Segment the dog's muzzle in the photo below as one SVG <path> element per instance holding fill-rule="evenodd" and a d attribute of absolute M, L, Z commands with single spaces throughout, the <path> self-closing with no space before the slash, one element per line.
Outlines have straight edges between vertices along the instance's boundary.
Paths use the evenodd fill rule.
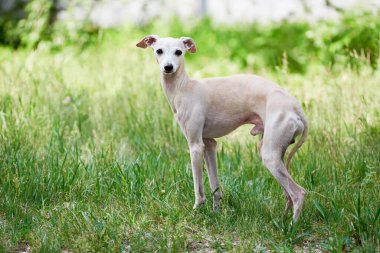
<path fill-rule="evenodd" d="M 165 73 L 172 73 L 173 71 L 173 65 L 171 64 L 164 66 L 164 69 Z"/>

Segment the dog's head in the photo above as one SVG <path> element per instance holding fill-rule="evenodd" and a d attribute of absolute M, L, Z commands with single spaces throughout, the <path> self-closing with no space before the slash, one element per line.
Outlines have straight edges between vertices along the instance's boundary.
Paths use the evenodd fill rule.
<path fill-rule="evenodd" d="M 143 48 L 149 47 L 153 48 L 155 57 L 160 67 L 160 71 L 165 75 L 170 75 L 176 72 L 183 63 L 184 59 L 184 54 L 186 51 L 191 53 L 195 53 L 196 49 L 194 41 L 190 37 L 172 38 L 161 38 L 156 35 L 148 35 L 135 45 L 138 47 Z"/>

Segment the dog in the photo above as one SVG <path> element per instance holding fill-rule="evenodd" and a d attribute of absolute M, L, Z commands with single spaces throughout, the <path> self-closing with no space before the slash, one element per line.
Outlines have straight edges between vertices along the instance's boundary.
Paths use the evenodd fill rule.
<path fill-rule="evenodd" d="M 187 140 L 190 151 L 195 197 L 194 209 L 203 204 L 205 200 L 202 177 L 203 159 L 205 159 L 211 189 L 213 193 L 213 208 L 218 210 L 222 194 L 219 186 L 216 156 L 216 149 L 217 143 L 215 139 L 228 134 L 243 124 L 253 124 L 254 128 L 250 132 L 253 136 L 260 135 L 258 146 L 259 156 L 265 166 L 275 178 L 282 187 L 286 197 L 285 215 L 293 207 L 292 222 L 296 222 L 300 215 L 305 196 L 306 190 L 296 183 L 289 174 L 289 166 L 291 159 L 307 138 L 308 126 L 304 111 L 294 97 L 290 95 L 286 91 L 270 81 L 258 76 L 249 74 L 243 74 L 226 77 L 207 78 L 198 80 L 190 79 L 185 70 L 185 63 L 184 56 L 186 52 L 195 53 L 197 49 L 194 40 L 188 37 L 174 38 L 161 38 L 156 35 L 148 35 L 135 45 L 141 48 L 153 47 L 155 57 L 160 69 L 163 89 L 180 128 Z M 284 159 L 285 153 L 289 145 L 295 142 L 295 138 L 302 133 L 302 135 L 289 154 L 285 166 Z"/>

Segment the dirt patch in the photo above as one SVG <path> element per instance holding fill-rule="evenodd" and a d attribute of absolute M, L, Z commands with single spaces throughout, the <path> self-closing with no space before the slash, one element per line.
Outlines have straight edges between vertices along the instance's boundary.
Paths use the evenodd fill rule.
<path fill-rule="evenodd" d="M 15 248 L 14 252 L 21 253 L 29 253 L 31 249 L 29 242 L 30 241 L 24 240 L 20 240 L 18 243 L 17 247 Z"/>

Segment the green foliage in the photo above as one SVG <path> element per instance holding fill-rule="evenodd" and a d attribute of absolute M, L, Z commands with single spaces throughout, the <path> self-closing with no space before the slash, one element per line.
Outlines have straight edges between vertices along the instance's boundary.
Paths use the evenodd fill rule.
<path fill-rule="evenodd" d="M 340 22 L 328 22 L 319 24 L 315 26 L 315 30 L 309 33 L 308 36 L 315 41 L 315 45 L 319 52 L 319 56 L 326 63 L 333 62 L 331 63 L 347 64 L 353 67 L 359 67 L 358 60 L 360 58 L 367 63 L 370 63 L 372 67 L 376 67 L 379 56 L 380 30 L 379 14 L 374 15 L 367 13 L 360 15 L 345 15 Z"/>
<path fill-rule="evenodd" d="M 226 27 L 221 27 L 213 24 L 210 19 L 198 20 L 184 23 L 175 18 L 167 25 L 156 21 L 141 27 L 128 28 L 128 32 L 134 34 L 143 32 L 171 36 L 181 36 L 186 35 L 195 38 L 203 57 L 218 57 L 222 59 L 230 59 L 241 67 L 255 70 L 268 67 L 275 69 L 279 67 L 292 72 L 305 73 L 311 62 L 319 62 L 332 68 L 343 66 L 349 66 L 356 69 L 360 68 L 362 61 L 376 69 L 379 57 L 379 46 L 380 22 L 379 13 L 363 13 L 355 14 L 346 13 L 337 21 L 321 21 L 314 24 L 303 22 L 279 22 L 268 25 L 252 24 L 244 24 Z M 16 23 L 0 17 L 0 43 L 7 43 L 16 46 L 23 46 L 35 48 L 39 45 L 56 50 L 60 50 L 67 46 L 74 46 L 80 48 L 99 42 L 100 35 L 111 31 L 105 31 L 95 26 L 90 22 L 88 17 L 93 5 L 92 0 L 82 1 L 68 1 L 66 16 L 63 20 L 56 20 L 56 14 L 51 0 L 31 0 L 25 7 L 25 18 Z M 75 9 L 79 4 L 87 13 L 87 17 L 79 21 L 73 14 Z M 127 32 L 121 27 L 120 31 Z"/>
<path fill-rule="evenodd" d="M 77 5 L 81 5 L 84 10 L 91 11 L 92 0 L 80 1 L 69 1 L 66 11 L 66 18 L 62 20 L 57 19 L 56 6 L 54 6 L 54 1 L 48 0 L 30 0 L 24 6 L 20 4 L 19 9 L 23 10 L 23 18 L 15 18 L 8 15 L 0 19 L 0 44 L 6 44 L 16 48 L 18 47 L 35 48 L 39 46 L 47 47 L 51 49 L 61 49 L 66 46 L 74 45 L 80 49 L 95 41 L 98 35 L 99 28 L 92 25 L 88 18 L 81 20 L 73 17 L 73 12 Z"/>
<path fill-rule="evenodd" d="M 166 29 L 165 34 L 172 36 L 180 36 L 186 34 L 195 38 L 200 47 L 202 54 L 208 57 L 215 57 L 228 58 L 239 63 L 243 67 L 247 67 L 255 69 L 266 67 L 274 68 L 279 67 L 286 67 L 289 71 L 303 73 L 310 67 L 310 62 L 320 62 L 325 65 L 333 67 L 338 66 L 350 66 L 356 68 L 362 66 L 361 62 L 369 63 L 372 67 L 376 68 L 379 55 L 380 14 L 362 13 L 360 14 L 345 14 L 339 21 L 323 21 L 313 24 L 298 22 L 286 22 L 274 23 L 268 26 L 257 24 L 233 26 L 220 28 L 214 25 L 207 19 L 200 22 L 194 22 L 195 26 L 189 27 L 176 20 L 172 21 L 173 25 Z M 143 30 L 150 33 L 157 33 L 157 27 L 152 25 Z"/>
<path fill-rule="evenodd" d="M 79 48 L 83 48 L 95 43 L 101 31 L 100 28 L 93 25 L 89 19 L 90 12 L 94 3 L 92 0 L 83 0 L 81 1 L 78 0 L 74 1 L 70 1 L 68 6 L 67 6 L 65 18 L 61 20 L 57 20 L 53 25 L 51 39 L 46 42 L 48 46 L 54 49 L 58 50 L 63 48 L 66 46 L 74 46 Z M 79 5 L 86 14 L 84 18 L 80 20 L 74 15 L 75 9 Z"/>
<path fill-rule="evenodd" d="M 49 31 L 52 20 L 52 14 L 53 2 L 49 0 L 32 0 L 26 5 L 25 10 L 26 14 L 26 18 L 20 20 L 17 24 L 16 30 L 19 35 L 20 39 L 22 45 L 29 47 L 36 47 L 40 42 L 49 38 L 50 31 Z"/>
<path fill-rule="evenodd" d="M 308 190 L 301 220 L 297 226 L 290 226 L 290 217 L 281 217 L 285 202 L 281 188 L 259 160 L 256 149 L 257 139 L 249 134 L 251 126 L 242 127 L 233 134 L 218 141 L 218 164 L 223 195 L 221 211 L 212 212 L 211 193 L 205 176 L 207 202 L 200 210 L 193 210 L 193 185 L 187 143 L 176 124 L 160 85 L 159 71 L 150 50 L 137 49 L 134 44 L 144 35 L 158 29 L 152 25 L 143 29 L 126 28 L 125 33 L 110 31 L 105 33 L 102 41 L 79 52 L 75 46 L 52 52 L 47 50 L 20 50 L 0 49 L 0 197 L 0 251 L 20 251 L 29 245 L 34 252 L 103 252 L 107 251 L 144 252 L 222 251 L 233 252 L 268 251 L 283 252 L 328 251 L 377 252 L 380 244 L 379 206 L 380 178 L 379 170 L 380 134 L 380 72 L 365 61 L 357 61 L 360 72 L 337 60 L 340 71 L 332 71 L 318 60 L 319 55 L 306 64 L 303 75 L 286 71 L 285 66 L 275 70 L 260 62 L 260 74 L 279 83 L 301 102 L 308 118 L 310 129 L 308 140 L 292 160 L 290 172 L 297 182 Z M 244 58 L 236 50 L 241 45 L 248 48 L 251 30 L 246 31 L 242 28 L 226 28 L 233 36 L 209 24 L 206 30 L 194 30 L 199 52 L 185 57 L 189 74 L 197 77 L 225 75 L 253 70 L 248 61 L 246 67 L 239 59 Z M 174 26 L 175 37 L 190 32 Z M 268 32 L 267 38 L 278 36 L 280 32 Z M 296 29 L 305 30 L 304 24 Z M 326 31 L 330 36 L 336 32 Z"/>
<path fill-rule="evenodd" d="M 20 39 L 16 31 L 17 22 L 23 14 L 23 12 L 17 10 L 21 10 L 23 9 L 25 4 L 21 1 L 19 1 L 15 0 L 15 5 L 13 9 L 6 11 L 4 11 L 0 9 L 0 44 L 10 45 L 14 47 L 18 46 L 20 42 Z"/>
<path fill-rule="evenodd" d="M 254 68 L 283 66 L 284 62 L 284 55 L 286 55 L 286 63 L 292 71 L 303 72 L 306 70 L 307 58 L 312 56 L 315 49 L 312 42 L 305 35 L 310 28 L 309 24 L 300 22 L 292 23 L 287 22 L 274 24 L 268 27 L 257 24 L 236 26 L 220 29 L 220 27 L 214 26 L 208 19 L 198 23 L 190 29 L 183 28 L 182 25 L 173 26 L 169 33 L 177 35 L 186 34 L 195 38 L 200 47 L 201 52 L 209 57 L 226 57 L 237 62 L 243 67 L 249 67 Z"/>

